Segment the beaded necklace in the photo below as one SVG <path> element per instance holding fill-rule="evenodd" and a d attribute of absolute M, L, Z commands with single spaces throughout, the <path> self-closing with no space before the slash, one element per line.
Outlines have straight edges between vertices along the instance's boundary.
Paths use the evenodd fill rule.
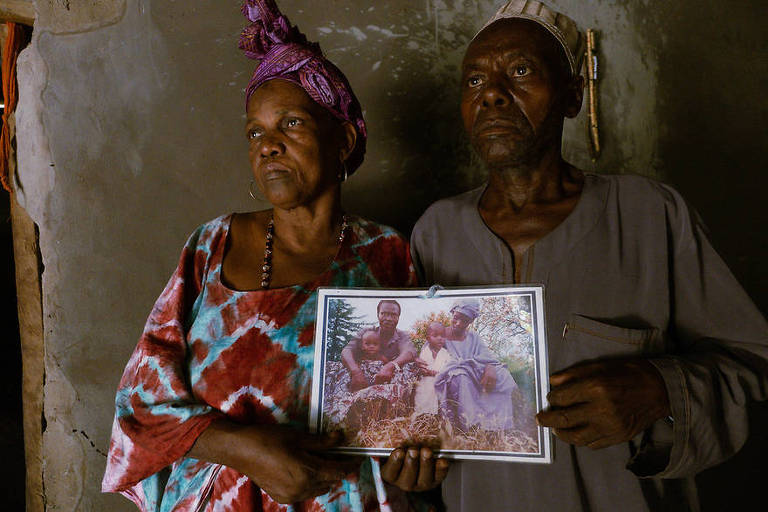
<path fill-rule="evenodd" d="M 268 289 L 271 282 L 272 274 L 272 261 L 274 237 L 274 215 L 272 215 L 267 225 L 265 249 L 262 270 L 262 278 L 261 285 L 262 289 Z M 347 215 L 343 213 L 342 221 L 338 242 L 337 253 L 343 242 L 345 237 L 345 232 L 348 225 Z"/>

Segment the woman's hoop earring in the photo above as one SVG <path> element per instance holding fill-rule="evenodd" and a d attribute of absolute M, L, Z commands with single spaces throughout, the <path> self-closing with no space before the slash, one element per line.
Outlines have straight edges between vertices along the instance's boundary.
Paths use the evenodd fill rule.
<path fill-rule="evenodd" d="M 253 191 L 253 187 L 256 183 L 255 180 L 251 180 L 248 188 L 248 192 L 251 198 L 255 201 L 261 202 L 262 201 L 266 201 L 265 197 L 260 198 L 255 195 Z"/>
<path fill-rule="evenodd" d="M 339 181 L 343 183 L 347 180 L 349 175 L 347 166 L 346 161 L 341 162 L 342 166 L 342 170 L 343 171 L 338 174 Z"/>

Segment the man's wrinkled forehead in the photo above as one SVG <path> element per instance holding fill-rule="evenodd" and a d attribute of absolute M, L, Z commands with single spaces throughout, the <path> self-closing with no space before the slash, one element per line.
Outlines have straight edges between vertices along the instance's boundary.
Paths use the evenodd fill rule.
<path fill-rule="evenodd" d="M 526 19 L 513 19 L 500 19 L 484 29 L 473 39 L 468 47 L 463 60 L 463 67 L 466 68 L 501 55 L 510 58 L 518 56 L 537 61 L 542 61 L 550 65 L 560 67 L 564 72 L 569 73 L 567 57 L 558 40 L 547 30 L 536 22 Z"/>
<path fill-rule="evenodd" d="M 547 31 L 557 42 L 567 63 L 568 76 L 574 76 L 579 74 L 584 54 L 585 44 L 585 38 L 575 21 L 563 13 L 554 10 L 545 4 L 536 0 L 508 0 L 483 26 L 475 38 L 486 29 L 500 20 L 530 20 Z"/>

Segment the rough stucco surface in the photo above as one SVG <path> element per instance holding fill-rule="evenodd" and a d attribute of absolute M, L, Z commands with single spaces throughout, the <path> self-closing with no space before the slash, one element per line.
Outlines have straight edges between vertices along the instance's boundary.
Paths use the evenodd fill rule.
<path fill-rule="evenodd" d="M 125 0 L 36 0 L 37 18 L 34 28 L 43 27 L 48 31 L 62 34 L 80 32 L 94 29 L 114 23 L 120 19 L 125 7 Z"/>
<path fill-rule="evenodd" d="M 153 302 L 172 270 L 186 236 L 197 224 L 225 212 L 255 208 L 247 193 L 249 174 L 243 129 L 243 90 L 253 65 L 236 50 L 236 37 L 243 25 L 238 0 L 88 1 L 37 1 L 39 16 L 32 45 L 22 55 L 19 65 L 21 95 L 18 116 L 20 202 L 39 226 L 43 264 L 46 387 L 45 392 L 44 474 L 48 510 L 135 510 L 124 498 L 99 494 L 117 382 Z M 646 174 L 677 183 L 716 229 L 715 238 L 730 244 L 726 254 L 740 277 L 749 276 L 748 288 L 765 307 L 766 271 L 753 268 L 768 255 L 749 232 L 765 224 L 755 213 L 744 227 L 730 222 L 760 199 L 753 184 L 766 165 L 758 121 L 765 118 L 765 62 L 748 54 L 764 47 L 763 21 L 737 8 L 725 28 L 712 21 L 727 17 L 724 9 L 686 0 L 650 13 L 647 0 L 582 2 L 559 0 L 550 3 L 600 32 L 602 127 L 605 153 L 596 165 L 587 158 L 584 115 L 567 125 L 565 153 L 585 169 Z M 458 68 L 467 40 L 501 2 L 430 0 L 300 0 L 282 3 L 287 13 L 348 75 L 366 111 L 371 137 L 366 164 L 344 187 L 346 208 L 406 230 L 432 200 L 477 185 L 484 178 L 463 139 L 458 118 Z M 733 48 L 747 54 L 744 61 L 728 66 Z M 701 23 L 678 21 L 690 9 Z M 741 72 L 739 85 L 728 81 L 734 67 Z M 723 165 L 737 161 L 744 178 Z M 759 103 L 753 112 L 745 104 L 744 95 Z M 741 129 L 730 134 L 720 122 L 735 124 Z M 712 50 L 711 38 L 729 47 Z M 713 64 L 701 61 L 709 49 Z M 746 480 L 732 477 L 736 486 Z"/>

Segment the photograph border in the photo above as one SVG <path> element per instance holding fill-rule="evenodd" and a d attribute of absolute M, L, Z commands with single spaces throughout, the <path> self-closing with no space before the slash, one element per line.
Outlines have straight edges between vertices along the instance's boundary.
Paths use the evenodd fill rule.
<path fill-rule="evenodd" d="M 480 298 L 485 297 L 517 295 L 531 295 L 531 322 L 533 333 L 536 412 L 547 407 L 547 395 L 549 391 L 549 371 L 544 310 L 544 290 L 542 285 L 505 285 L 493 286 L 459 287 L 432 289 L 420 288 L 408 289 L 354 288 L 322 287 L 318 289 L 318 302 L 315 335 L 315 351 L 309 420 L 310 432 L 316 433 L 321 431 L 325 381 L 326 353 L 325 333 L 328 323 L 328 300 L 333 299 L 357 298 L 408 299 L 418 298 L 429 300 L 433 298 L 464 297 Z M 539 453 L 522 453 L 476 450 L 441 449 L 437 451 L 438 456 L 453 459 L 486 460 L 537 463 L 547 464 L 552 462 L 552 435 L 549 428 L 537 426 Z M 385 448 L 347 447 L 333 449 L 338 453 L 361 455 L 387 456 L 394 447 Z"/>

